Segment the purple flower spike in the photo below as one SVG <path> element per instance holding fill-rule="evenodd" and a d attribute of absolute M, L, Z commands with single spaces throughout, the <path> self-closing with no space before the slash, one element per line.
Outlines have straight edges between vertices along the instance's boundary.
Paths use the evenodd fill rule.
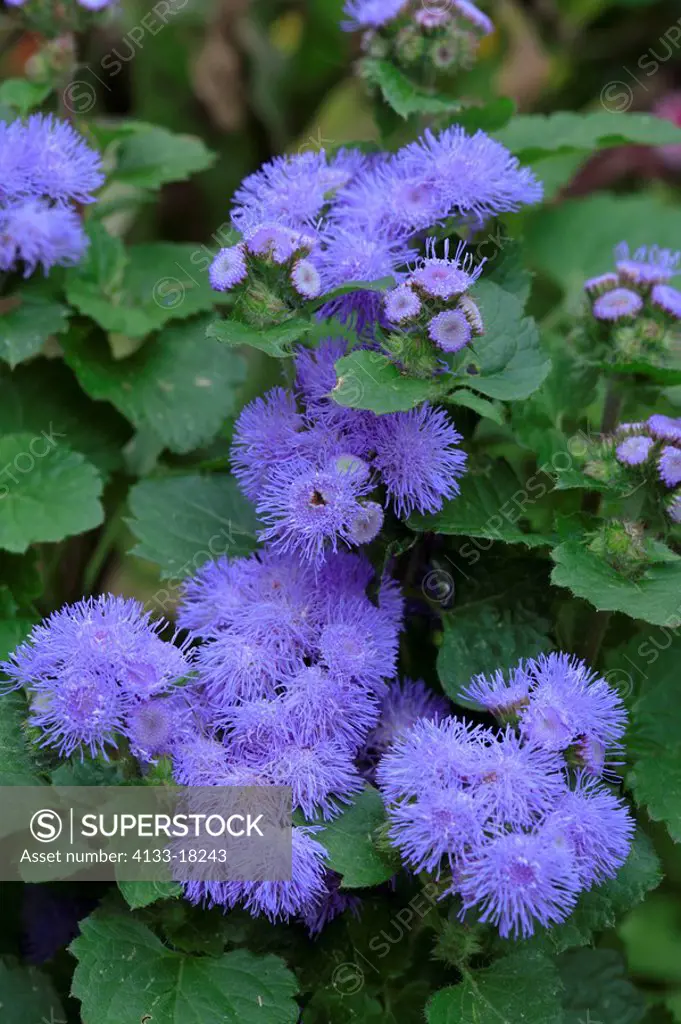
<path fill-rule="evenodd" d="M 681 481 L 681 449 L 671 446 L 665 446 L 662 450 L 658 463 L 659 474 L 660 478 L 667 487 L 671 488 L 677 486 Z"/>
<path fill-rule="evenodd" d="M 248 272 L 245 255 L 245 249 L 242 243 L 234 246 L 220 249 L 209 268 L 209 279 L 213 289 L 219 291 L 225 291 L 229 290 L 246 279 Z"/>
<path fill-rule="evenodd" d="M 658 284 L 653 287 L 651 294 L 651 300 L 653 304 L 677 320 L 681 320 L 681 292 L 671 286 L 663 284 Z"/>
<path fill-rule="evenodd" d="M 427 256 L 418 269 L 412 273 L 410 280 L 430 296 L 445 299 L 456 297 L 467 291 L 475 282 L 482 272 L 485 260 L 474 266 L 471 254 L 466 252 L 465 243 L 459 242 L 452 258 L 449 258 L 449 238 L 444 243 L 444 258 L 438 258 L 436 254 L 436 242 L 430 237 L 426 242 Z"/>
<path fill-rule="evenodd" d="M 634 317 L 640 312 L 643 306 L 643 300 L 638 294 L 626 288 L 617 288 L 601 295 L 594 301 L 592 309 L 594 316 L 598 319 L 608 321 L 616 321 L 620 319 Z"/>
<path fill-rule="evenodd" d="M 424 682 L 405 679 L 402 683 L 392 683 L 383 698 L 379 722 L 367 738 L 366 748 L 374 754 L 385 752 L 400 734 L 414 726 L 419 719 L 434 720 L 448 716 L 450 708 L 448 701 L 427 688 Z"/>
<path fill-rule="evenodd" d="M 428 335 L 444 351 L 454 353 L 459 351 L 472 341 L 472 328 L 465 314 L 461 310 L 455 309 L 442 312 L 435 316 L 428 324 Z"/>
<path fill-rule="evenodd" d="M 643 464 L 647 459 L 654 442 L 652 438 L 641 435 L 635 435 L 628 438 L 616 447 L 616 456 L 619 462 L 631 466 L 635 466 Z"/>

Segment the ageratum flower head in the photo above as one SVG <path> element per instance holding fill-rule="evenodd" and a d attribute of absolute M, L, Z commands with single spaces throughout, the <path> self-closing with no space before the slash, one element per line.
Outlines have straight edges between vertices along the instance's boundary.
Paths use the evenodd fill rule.
<path fill-rule="evenodd" d="M 27 122 L 0 123 L 0 201 L 31 197 L 35 198 L 44 197 L 64 203 L 71 201 L 85 203 L 94 202 L 93 194 L 104 182 L 101 158 L 74 129 L 69 123 L 48 115 L 37 114 L 30 117 Z"/>
<path fill-rule="evenodd" d="M 407 5 L 408 0 L 346 0 L 344 12 L 348 20 L 342 23 L 342 27 L 347 31 L 352 31 L 359 28 L 378 28 L 397 17 Z"/>
<path fill-rule="evenodd" d="M 385 753 L 403 731 L 411 728 L 419 719 L 434 720 L 447 716 L 449 712 L 449 702 L 428 688 L 422 680 L 414 681 L 406 679 L 404 681 L 392 683 L 385 692 L 380 708 L 380 718 L 375 728 L 370 732 L 366 742 L 367 751 L 373 755 Z"/>
<path fill-rule="evenodd" d="M 7 271 L 22 268 L 24 277 L 29 277 L 40 266 L 46 275 L 53 266 L 73 266 L 80 262 L 88 248 L 89 242 L 77 213 L 70 207 L 51 203 L 43 199 L 23 199 L 10 201 L 0 208 L 0 270 Z"/>
<path fill-rule="evenodd" d="M 513 831 L 500 834 L 487 843 L 474 847 L 461 866 L 458 890 L 463 900 L 464 912 L 474 908 L 482 922 L 491 922 L 498 926 L 501 937 L 526 937 L 533 934 L 536 921 L 545 926 L 562 922 L 574 908 L 580 888 L 579 875 L 568 850 L 556 843 L 551 829 L 541 828 L 531 832 Z"/>
<path fill-rule="evenodd" d="M 125 719 L 139 704 L 168 691 L 192 670 L 185 650 L 159 637 L 163 623 L 153 623 L 138 602 L 109 595 L 66 606 L 33 629 L 28 638 L 1 667 L 10 680 L 9 689 L 27 687 L 31 700 L 30 721 L 44 733 L 43 744 L 54 746 L 66 757 L 75 751 L 95 753 L 116 744 L 115 734 L 122 731 Z"/>
<path fill-rule="evenodd" d="M 416 409 L 377 417 L 373 428 L 373 442 L 376 452 L 373 464 L 378 471 L 399 516 L 404 519 L 416 511 L 423 513 L 439 511 L 445 500 L 455 497 L 459 492 L 459 480 L 465 470 L 467 456 L 458 445 L 462 439 L 443 410 L 434 408 L 426 403 Z"/>
<path fill-rule="evenodd" d="M 232 221 L 237 229 L 247 236 L 259 225 L 269 222 L 301 230 L 313 229 L 337 190 L 348 182 L 363 166 L 364 160 L 360 154 L 341 151 L 334 156 L 329 156 L 321 149 L 288 156 L 276 157 L 244 180 L 235 194 Z"/>
<path fill-rule="evenodd" d="M 577 779 L 574 787 L 563 794 L 547 820 L 547 827 L 555 832 L 555 842 L 564 844 L 570 851 L 581 884 L 587 887 L 613 877 L 624 863 L 630 851 L 634 830 L 634 823 L 625 805 L 606 788 L 589 775 L 581 774 Z"/>
<path fill-rule="evenodd" d="M 595 752 L 617 745 L 623 736 L 626 723 L 626 713 L 619 694 L 581 660 L 563 653 L 553 653 L 523 662 L 509 673 L 507 685 L 503 676 L 498 673 L 488 679 L 480 675 L 465 691 L 465 695 L 491 709 L 499 707 L 500 696 L 502 715 L 510 705 L 516 714 L 521 733 L 527 741 L 548 750 L 565 751 L 574 748 L 577 756 L 595 760 L 586 766 L 597 772 L 601 766 Z"/>

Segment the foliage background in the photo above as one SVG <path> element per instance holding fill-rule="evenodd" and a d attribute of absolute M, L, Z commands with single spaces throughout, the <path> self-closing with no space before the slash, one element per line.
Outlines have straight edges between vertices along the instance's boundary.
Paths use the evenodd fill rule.
<path fill-rule="evenodd" d="M 583 278 L 608 268 L 616 241 L 681 245 L 680 175 L 629 128 L 619 137 L 594 120 L 560 124 L 516 139 L 513 147 L 546 183 L 547 201 L 541 209 L 506 219 L 478 249 L 501 278 L 518 253 L 509 236 L 524 239 L 523 261 L 535 275 L 528 309 L 540 323 L 543 350 L 555 360 L 541 393 L 504 407 L 493 392 L 487 404 L 457 409 L 457 420 L 479 468 L 505 460 L 511 476 L 493 475 L 497 493 L 470 495 L 469 517 L 444 529 L 456 539 L 430 548 L 408 582 L 428 610 L 412 616 L 407 673 L 443 681 L 451 696 L 475 672 L 554 645 L 600 657 L 599 666 L 635 710 L 628 783 L 641 805 L 644 832 L 627 875 L 583 905 L 572 920 L 552 934 L 502 950 L 506 957 L 463 978 L 455 967 L 461 935 L 425 910 L 418 886 L 368 894 L 360 921 L 345 916 L 313 944 L 301 933 L 234 914 L 201 914 L 170 900 L 145 906 L 139 894 L 130 900 L 136 916 L 91 917 L 72 953 L 63 946 L 36 974 L 27 940 L 24 887 L 4 884 L 0 932 L 0 1019 L 9 1024 L 48 1020 L 58 993 L 61 1020 L 128 1024 L 126 949 L 136 950 L 150 979 L 177 969 L 172 957 L 191 954 L 185 978 L 187 1006 L 198 1006 L 204 965 L 227 949 L 244 958 L 219 980 L 225 992 L 238 988 L 236 976 L 266 979 L 286 1005 L 288 980 L 249 961 L 246 948 L 283 957 L 293 967 L 306 1001 L 304 1021 L 421 1021 L 429 997 L 428 1021 L 636 1024 L 681 1020 L 681 719 L 678 698 L 678 623 L 668 608 L 652 613 L 640 593 L 604 623 L 592 607 L 613 608 L 592 583 L 575 598 L 563 587 L 549 588 L 550 560 L 512 531 L 481 554 L 472 577 L 462 571 L 461 538 L 484 538 L 489 515 L 578 429 L 599 429 L 604 395 L 602 381 L 568 387 L 559 356 L 571 316 L 579 310 Z M 52 425 L 103 474 L 106 525 L 55 544 L 34 545 L 30 556 L 0 528 L 0 648 L 9 652 L 35 619 L 67 600 L 106 589 L 139 597 L 160 612 L 171 612 L 181 577 L 211 554 L 217 514 L 231 554 L 251 547 L 253 521 L 224 477 L 197 476 L 225 466 L 233 417 L 247 400 L 278 381 L 279 363 L 256 350 L 215 349 L 210 367 L 187 315 L 205 309 L 193 277 L 198 266 L 219 247 L 217 230 L 227 222 L 230 197 L 244 175 L 278 152 L 379 140 L 370 102 L 352 73 L 358 40 L 340 31 L 341 0 L 189 0 L 158 34 L 130 39 L 151 6 L 144 0 L 126 0 L 116 21 L 89 33 L 70 95 L 75 115 L 87 117 L 100 141 L 127 117 L 198 137 L 218 156 L 209 167 L 200 147 L 187 156 L 187 175 L 124 168 L 109 199 L 108 229 L 135 245 L 182 244 L 183 250 L 142 250 L 131 287 L 177 312 L 163 366 L 149 366 L 139 332 L 126 316 L 107 325 L 115 364 L 88 363 L 77 331 L 68 334 L 67 363 L 36 366 L 13 350 L 4 309 L 0 320 L 0 455 L 8 461 L 8 436 Z M 681 85 L 678 7 L 653 0 L 558 0 L 508 1 L 489 10 L 499 28 L 463 85 L 465 95 L 486 105 L 490 131 L 498 125 L 494 96 L 510 96 L 521 112 L 575 111 L 600 115 L 651 110 L 658 99 Z M 345 828 L 353 841 L 337 855 L 351 884 L 362 886 L 384 879 L 387 865 L 364 837 L 381 819 L 367 804 Z M 70 303 L 93 316 L 92 301 L 113 283 L 119 255 L 110 245 L 94 283 L 74 277 L 67 289 Z M 2 76 L 20 78 L 36 48 L 36 40 L 1 22 Z M 251 1020 L 239 1006 L 207 1005 L 173 1017 L 162 1008 L 159 1021 Z M 23 769 L 8 704 L 0 728 L 3 779 Z M 192 372 L 220 381 L 217 406 L 182 386 Z M 656 410 L 658 390 L 642 383 L 630 399 L 629 418 Z M 540 499 L 530 510 L 534 533 L 555 530 L 554 507 Z M 78 892 L 83 915 L 116 894 L 89 888 Z M 168 369 L 175 398 L 156 407 L 156 380 Z M 680 416 L 681 386 L 664 388 L 664 409 Z M 390 123 L 393 145 L 412 130 L 398 119 Z M 167 942 L 164 950 L 148 945 L 147 924 Z M 289 1020 L 285 1009 L 254 1020 Z M 75 954 L 82 964 L 70 997 Z M 102 64 L 117 49 L 119 70 Z M 106 986 L 97 984 L 101 962 L 107 965 Z M 681 589 L 675 587 L 671 607 L 681 605 Z M 508 142 L 514 128 L 501 128 L 499 137 Z M 130 199 L 130 183 L 144 189 Z M 574 509 L 567 494 L 560 511 Z"/>

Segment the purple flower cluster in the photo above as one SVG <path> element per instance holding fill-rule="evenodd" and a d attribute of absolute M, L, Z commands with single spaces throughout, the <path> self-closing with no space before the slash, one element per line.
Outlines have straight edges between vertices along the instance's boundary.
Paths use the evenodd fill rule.
<path fill-rule="evenodd" d="M 363 29 L 362 50 L 370 58 L 393 60 L 408 72 L 414 70 L 420 79 L 425 65 L 431 75 L 450 74 L 457 70 L 471 67 L 476 57 L 480 41 L 494 30 L 491 20 L 469 0 L 449 0 L 445 3 L 423 3 L 418 0 L 346 0 L 344 11 L 348 19 L 341 26 L 348 31 Z"/>
<path fill-rule="evenodd" d="M 474 678 L 465 695 L 495 715 L 503 727 L 497 731 L 449 717 L 419 720 L 411 729 L 401 733 L 378 765 L 377 779 L 389 808 L 389 836 L 412 871 L 451 875 L 450 890 L 462 899 L 462 914 L 474 908 L 481 920 L 497 924 L 501 935 L 531 935 L 537 923 L 545 926 L 564 920 L 574 907 L 579 893 L 615 874 L 628 855 L 634 825 L 625 807 L 598 778 L 604 771 L 608 749 L 619 744 L 626 724 L 625 711 L 617 694 L 582 662 L 560 653 L 522 662 L 509 672 Z"/>
<path fill-rule="evenodd" d="M 667 514 L 673 522 L 681 522 L 681 418 L 674 418 L 661 414 L 654 414 L 645 422 L 620 425 L 613 438 L 616 459 L 622 465 L 646 469 L 654 466 L 657 478 L 666 489 L 674 491 L 666 503 Z"/>
<path fill-rule="evenodd" d="M 459 446 L 461 438 L 444 411 L 425 405 L 411 411 L 378 416 L 370 412 L 340 408 L 330 396 L 337 383 L 335 362 L 347 352 L 344 341 L 326 340 L 314 351 L 303 349 L 297 354 L 295 390 L 274 389 L 245 407 L 235 426 L 231 466 L 245 494 L 254 502 L 264 528 L 260 536 L 279 552 L 296 554 L 304 560 L 321 566 L 328 552 L 365 544 L 377 536 L 384 518 L 377 488 L 384 488 L 384 505 L 391 503 L 399 517 L 408 517 L 413 511 L 434 512 L 459 491 L 458 480 L 465 470 L 466 456 Z"/>
<path fill-rule="evenodd" d="M 181 785 L 261 784 L 291 786 L 294 806 L 309 819 L 334 818 L 364 786 L 356 760 L 379 721 L 388 681 L 395 676 L 398 638 L 402 619 L 402 601 L 396 585 L 386 577 L 380 582 L 377 606 L 365 594 L 375 573 L 366 559 L 351 553 L 329 555 L 317 574 L 295 557 L 267 548 L 250 558 L 210 563 L 186 584 L 178 621 L 201 643 L 195 659 L 196 678 L 192 684 L 193 703 L 202 721 L 201 731 L 175 746 L 173 753 L 174 776 Z M 190 884 L 188 898 L 231 907 L 238 903 L 274 919 L 302 913 L 312 933 L 346 905 L 327 869 L 323 835 L 294 830 L 294 875 L 291 883 Z"/>
<path fill-rule="evenodd" d="M 681 253 L 655 246 L 639 248 L 632 253 L 624 241 L 615 250 L 616 273 L 609 272 L 585 281 L 584 289 L 592 299 L 592 314 L 599 320 L 612 323 L 632 320 L 640 315 L 648 303 L 653 312 L 661 312 L 675 321 L 681 320 L 681 293 L 668 283 L 678 272 Z"/>
<path fill-rule="evenodd" d="M 474 300 L 466 293 L 481 274 L 484 260 L 474 267 L 470 254 L 465 253 L 465 244 L 460 242 L 453 257 L 449 259 L 449 238 L 444 243 L 444 257 L 437 257 L 435 241 L 429 238 L 426 243 L 426 256 L 399 286 L 386 294 L 384 311 L 387 322 L 412 331 L 420 328 L 443 352 L 456 353 L 470 343 L 474 336 L 484 333 L 484 326 L 480 312 Z"/>
<path fill-rule="evenodd" d="M 100 157 L 69 124 L 51 116 L 35 115 L 26 121 L 0 122 L 0 270 L 7 271 L 22 268 L 25 276 L 29 276 L 41 265 L 46 274 L 54 265 L 67 266 L 78 263 L 85 253 L 88 242 L 74 204 L 94 201 L 92 194 L 103 182 Z"/>
<path fill-rule="evenodd" d="M 276 158 L 245 179 L 235 195 L 231 221 L 242 236 L 241 244 L 218 253 L 210 272 L 213 285 L 220 290 L 249 284 L 257 255 L 265 255 L 271 264 L 286 264 L 283 280 L 287 289 L 292 285 L 303 299 L 323 296 L 342 286 L 391 278 L 400 282 L 417 253 L 413 246 L 420 233 L 453 217 L 467 223 L 539 201 L 543 190 L 531 171 L 521 167 L 507 149 L 480 131 L 471 136 L 456 125 L 437 135 L 428 130 L 418 141 L 392 154 L 380 153 L 369 155 L 344 149 L 329 157 L 323 150 Z M 359 331 L 381 320 L 381 293 L 359 287 L 324 304 L 323 315 L 355 319 Z M 266 241 L 261 249 L 255 241 L 264 230 Z M 470 267 L 462 265 L 454 268 L 468 274 Z"/>
<path fill-rule="evenodd" d="M 193 670 L 187 650 L 161 638 L 164 623 L 151 623 L 139 602 L 109 595 L 66 606 L 33 629 L 29 636 L 0 668 L 9 678 L 9 689 L 27 688 L 30 699 L 29 724 L 42 731 L 42 745 L 56 748 L 61 756 L 68 757 L 74 753 L 107 756 L 107 747 L 117 747 L 117 735 L 126 736 L 139 757 L 146 760 L 169 752 L 182 735 L 191 731 L 193 717 L 181 683 Z"/>

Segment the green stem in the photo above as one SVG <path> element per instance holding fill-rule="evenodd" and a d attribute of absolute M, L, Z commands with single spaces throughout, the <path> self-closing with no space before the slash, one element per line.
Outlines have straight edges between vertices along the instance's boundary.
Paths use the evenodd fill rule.
<path fill-rule="evenodd" d="M 611 611 L 597 611 L 591 619 L 584 642 L 583 656 L 588 665 L 596 665 L 600 653 L 601 647 L 606 635 L 612 615 Z"/>
<path fill-rule="evenodd" d="M 116 543 L 122 523 L 120 515 L 120 508 L 118 508 L 102 528 L 97 544 L 84 569 L 82 581 L 82 590 L 84 595 L 89 595 L 99 590 L 98 584 L 102 575 L 102 571 Z"/>

